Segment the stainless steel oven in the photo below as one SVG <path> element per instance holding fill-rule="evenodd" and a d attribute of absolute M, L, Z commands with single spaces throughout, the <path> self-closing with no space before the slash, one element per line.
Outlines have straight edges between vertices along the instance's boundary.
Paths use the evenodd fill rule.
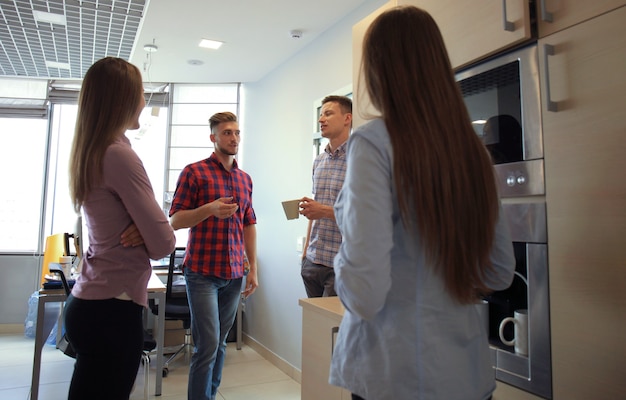
<path fill-rule="evenodd" d="M 548 265 L 548 246 L 545 202 L 540 201 L 522 202 L 508 200 L 503 203 L 503 213 L 510 227 L 516 261 L 516 274 L 511 286 L 506 290 L 495 292 L 485 298 L 489 304 L 489 339 L 493 365 L 497 379 L 530 392 L 547 399 L 552 399 L 550 326 Z M 499 333 L 499 328 L 504 318 L 513 317 L 515 310 L 527 310 L 528 320 L 527 332 L 528 344 L 528 353 L 524 355 L 518 354 L 513 347 L 503 343 Z M 512 324 L 508 324 L 502 334 L 507 338 L 514 336 Z"/>
<path fill-rule="evenodd" d="M 543 168 L 543 146 L 537 54 L 536 44 L 501 55 L 457 73 L 456 78 L 460 87 L 476 133 L 483 141 L 492 156 L 499 181 L 500 195 L 504 197 L 510 197 L 530 195 L 543 195 L 545 191 Z"/>
<path fill-rule="evenodd" d="M 499 193 L 503 200 L 503 213 L 509 224 L 516 260 L 516 274 L 512 285 L 506 290 L 495 292 L 484 299 L 488 302 L 489 340 L 495 376 L 499 380 L 547 399 L 552 398 L 548 265 L 548 246 L 544 172 L 544 162 L 537 52 L 535 44 L 497 56 L 459 72 L 456 76 L 475 130 L 489 151 L 494 164 Z M 516 311 L 527 310 L 527 354 L 517 351 L 505 341 L 515 334 L 512 324 L 504 324 L 505 328 L 501 329 L 502 321 L 514 317 Z"/>

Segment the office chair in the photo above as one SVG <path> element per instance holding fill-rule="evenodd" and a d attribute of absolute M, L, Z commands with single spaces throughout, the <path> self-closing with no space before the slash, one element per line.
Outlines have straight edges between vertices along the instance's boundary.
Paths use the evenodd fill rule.
<path fill-rule="evenodd" d="M 174 284 L 174 270 L 180 268 L 184 257 L 185 247 L 178 247 L 170 254 L 166 287 L 165 320 L 179 320 L 183 322 L 183 327 L 185 331 L 184 343 L 168 359 L 163 365 L 162 376 L 165 377 L 169 374 L 169 364 L 183 354 L 187 360 L 192 351 L 191 336 L 191 316 L 186 293 L 186 286 Z M 158 315 L 158 311 L 163 305 L 150 301 L 150 307 L 153 314 Z"/>
<path fill-rule="evenodd" d="M 69 238 L 75 238 L 75 245 L 77 245 L 78 238 L 73 234 L 65 233 L 59 233 L 46 237 L 42 266 L 41 267 L 41 284 L 46 283 L 46 275 L 50 275 L 50 263 L 58 263 L 61 256 L 68 256 L 73 255 L 70 251 L 70 247 Z M 79 249 L 77 246 L 75 256 L 82 257 L 82 254 L 79 254 Z M 58 288 L 62 288 L 60 284 Z"/>
<path fill-rule="evenodd" d="M 150 353 L 156 348 L 156 341 L 149 332 L 144 329 L 144 341 L 142 355 L 141 363 L 143 366 L 143 377 L 144 375 L 143 389 L 144 399 L 147 400 L 149 399 L 149 386 L 150 382 L 149 375 Z"/>

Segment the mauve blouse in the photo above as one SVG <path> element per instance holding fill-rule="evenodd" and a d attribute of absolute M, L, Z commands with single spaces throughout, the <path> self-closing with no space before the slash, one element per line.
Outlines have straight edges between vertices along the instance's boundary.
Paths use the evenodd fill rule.
<path fill-rule="evenodd" d="M 83 205 L 83 212 L 88 230 L 89 246 L 84 255 L 82 271 L 72 291 L 73 296 L 84 300 L 110 299 L 125 293 L 136 303 L 147 307 L 147 284 L 151 274 L 150 259 L 160 259 L 171 253 L 175 246 L 174 232 L 165 214 L 156 201 L 151 184 L 140 159 L 132 149 L 128 138 L 122 136 L 107 148 L 103 161 L 103 179 L 100 185 L 92 189 Z M 123 247 L 120 243 L 121 233 L 134 222 L 144 239 L 144 245 L 133 247 Z"/>

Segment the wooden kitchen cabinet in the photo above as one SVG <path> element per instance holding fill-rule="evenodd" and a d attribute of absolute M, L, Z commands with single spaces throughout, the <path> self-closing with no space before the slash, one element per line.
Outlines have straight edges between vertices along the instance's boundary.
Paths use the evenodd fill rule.
<path fill-rule="evenodd" d="M 409 4 L 414 5 L 427 11 L 432 15 L 441 30 L 451 61 L 453 68 L 458 68 L 469 64 L 531 38 L 530 17 L 530 9 L 528 0 L 475 0 L 469 1 L 447 0 L 396 0 L 399 5 Z M 508 24 L 505 30 L 505 17 Z M 503 10 L 506 6 L 506 16 Z"/>
<path fill-rule="evenodd" d="M 374 19 L 384 11 L 397 5 L 413 5 L 426 10 L 432 15 L 441 30 L 451 61 L 453 69 L 465 66 L 503 50 L 514 46 L 531 38 L 530 19 L 530 8 L 527 0 L 474 0 L 470 1 L 444 0 L 392 0 L 353 26 L 352 34 L 353 46 L 353 111 L 353 128 L 360 126 L 368 115 L 376 115 L 376 111 L 370 104 L 359 73 L 362 56 L 362 45 L 365 32 Z M 510 25 L 511 31 L 506 31 L 503 8 L 506 4 L 506 18 Z"/>
<path fill-rule="evenodd" d="M 626 236 L 626 122 L 624 115 L 626 104 L 626 6 L 617 9 L 548 36 L 539 41 L 540 60 L 547 59 L 540 66 L 542 96 L 546 194 L 548 213 L 550 303 L 554 399 L 622 399 L 626 389 L 625 371 L 626 349 L 623 338 L 626 331 L 626 248 L 624 240 Z M 549 101 L 553 102 L 556 112 L 548 109 Z"/>
<path fill-rule="evenodd" d="M 299 303 L 302 307 L 303 314 L 302 329 L 302 363 L 301 386 L 301 400 L 351 400 L 351 393 L 344 389 L 328 384 L 331 357 L 336 337 L 343 314 L 343 308 L 338 297 L 324 297 L 320 298 L 300 299 Z"/>
<path fill-rule="evenodd" d="M 620 7 L 626 4 L 625 0 L 595 0 L 591 1 L 571 0 L 536 0 L 537 14 L 537 19 L 539 39 L 556 32 Z"/>
<path fill-rule="evenodd" d="M 375 116 L 377 113 L 375 109 L 371 104 L 367 95 L 360 71 L 362 56 L 362 49 L 364 37 L 368 27 L 378 15 L 397 4 L 396 0 L 391 0 L 353 26 L 352 31 L 353 88 L 353 114 L 352 127 L 353 129 L 363 124 L 368 113 Z"/>

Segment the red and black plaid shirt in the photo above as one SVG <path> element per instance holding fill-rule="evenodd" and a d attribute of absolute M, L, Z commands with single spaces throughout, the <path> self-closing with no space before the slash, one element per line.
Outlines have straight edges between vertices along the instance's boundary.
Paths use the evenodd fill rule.
<path fill-rule="evenodd" d="M 209 158 L 186 166 L 180 174 L 169 214 L 171 216 L 178 211 L 194 209 L 222 197 L 231 197 L 240 206 L 233 216 L 224 220 L 211 216 L 190 229 L 186 252 L 183 264 L 193 272 L 225 279 L 235 279 L 244 276 L 244 246 L 243 227 L 256 223 L 256 218 L 252 205 L 252 181 L 249 175 L 240 169 L 235 160 L 231 170 L 227 171 L 213 153 Z"/>

